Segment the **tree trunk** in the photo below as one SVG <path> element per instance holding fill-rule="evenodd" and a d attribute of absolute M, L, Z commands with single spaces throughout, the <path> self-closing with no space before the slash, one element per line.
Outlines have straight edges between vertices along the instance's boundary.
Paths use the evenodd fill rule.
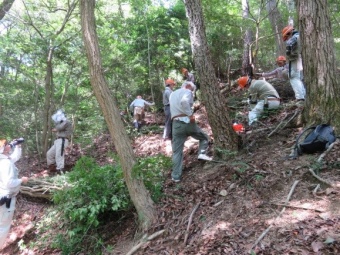
<path fill-rule="evenodd" d="M 243 42 L 244 47 L 243 51 L 242 68 L 242 74 L 252 76 L 252 61 L 251 56 L 252 58 L 251 51 L 251 46 L 252 38 L 252 34 L 250 29 L 248 29 L 245 31 L 244 38 L 244 44 Z M 247 19 L 249 15 L 249 1 L 247 0 L 242 0 L 242 17 L 245 19 Z"/>
<path fill-rule="evenodd" d="M 272 27 L 272 30 L 275 36 L 275 39 L 277 51 L 277 56 L 281 55 L 285 56 L 285 45 L 282 39 L 282 37 L 281 32 L 284 27 L 284 24 L 282 16 L 277 7 L 278 3 L 278 0 L 268 0 L 266 4 L 266 8 L 268 13 L 268 18 Z"/>
<path fill-rule="evenodd" d="M 0 5 L 0 20 L 4 19 L 3 18 L 10 9 L 12 6 L 15 0 L 4 0 Z"/>
<path fill-rule="evenodd" d="M 226 99 L 220 92 L 218 85 L 218 81 L 213 68 L 212 61 L 206 38 L 202 9 L 200 0 L 185 0 L 186 13 L 189 20 L 189 30 L 192 50 L 196 71 L 197 69 L 200 80 L 200 87 L 202 91 L 202 97 L 208 113 L 208 118 L 214 137 L 214 143 L 216 148 L 234 151 L 238 149 L 238 139 L 236 134 L 232 128 L 232 123 L 228 114 L 229 112 Z M 215 156 L 223 156 L 217 154 Z"/>
<path fill-rule="evenodd" d="M 304 80 L 307 92 L 307 99 L 305 103 L 304 114 L 304 120 L 309 124 L 313 124 L 330 123 L 335 126 L 340 127 L 340 87 L 336 75 L 336 71 L 334 47 L 330 17 L 327 5 L 327 0 L 298 0 L 297 5 L 299 19 L 300 37 L 302 48 L 302 54 L 304 73 Z"/>
<path fill-rule="evenodd" d="M 54 51 L 54 47 L 51 46 L 49 49 L 46 62 L 46 66 L 45 87 L 45 99 L 44 108 L 43 123 L 44 123 L 41 142 L 42 142 L 43 153 L 45 156 L 49 146 L 49 145 L 48 141 L 51 136 L 51 131 L 53 127 L 52 128 L 51 118 L 54 105 L 53 100 L 54 88 L 53 77 L 53 73 L 52 62 Z"/>
<path fill-rule="evenodd" d="M 96 97 L 101 108 L 110 133 L 120 158 L 125 180 L 129 191 L 130 196 L 138 213 L 140 226 L 144 229 L 148 228 L 156 220 L 156 212 L 154 204 L 149 194 L 144 185 L 142 180 L 138 180 L 132 177 L 132 167 L 136 164 L 135 157 L 130 141 L 121 120 L 117 104 L 108 87 L 102 71 L 102 64 L 97 34 L 95 28 L 95 19 L 94 14 L 95 0 L 80 0 L 81 18 L 81 23 L 84 43 L 89 64 L 90 80 Z"/>

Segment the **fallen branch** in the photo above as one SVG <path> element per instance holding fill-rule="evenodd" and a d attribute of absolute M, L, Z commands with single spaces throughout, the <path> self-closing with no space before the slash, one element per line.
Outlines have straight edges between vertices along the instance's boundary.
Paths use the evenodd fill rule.
<path fill-rule="evenodd" d="M 194 208 L 189 218 L 188 224 L 185 235 L 184 242 L 184 246 L 186 245 L 189 233 L 189 231 L 192 220 L 194 214 L 198 208 L 200 204 L 200 201 Z"/>
<path fill-rule="evenodd" d="M 159 236 L 165 232 L 165 230 L 161 230 L 157 232 L 156 232 L 153 234 L 145 238 L 142 238 L 140 242 L 136 246 L 132 247 L 128 253 L 125 254 L 127 255 L 131 255 L 135 253 L 139 248 L 148 242 L 154 239 Z"/>
<path fill-rule="evenodd" d="M 69 186 L 69 184 L 64 182 L 60 183 L 54 182 L 51 178 L 51 182 L 45 181 L 47 180 L 42 180 L 31 178 L 26 184 L 21 186 L 20 189 L 20 193 L 27 195 L 31 197 L 43 198 L 46 199 L 51 200 L 53 195 L 53 192 L 61 190 L 65 189 L 64 188 Z"/>
<path fill-rule="evenodd" d="M 270 204 L 279 206 L 283 206 L 292 208 L 299 209 L 310 210 L 318 212 L 326 212 L 323 210 L 313 208 L 309 208 L 300 206 L 296 206 L 287 204 L 275 203 L 270 203 Z"/>
<path fill-rule="evenodd" d="M 317 184 L 317 185 L 313 191 L 312 194 L 315 196 L 317 196 L 317 191 L 320 187 L 320 184 Z"/>
<path fill-rule="evenodd" d="M 293 120 L 300 111 L 297 109 L 294 113 L 292 117 L 280 128 L 280 130 L 284 129 L 288 124 L 289 123 Z M 277 126 L 269 135 L 268 133 L 268 138 L 275 133 L 284 122 L 284 120 L 288 117 L 286 116 Z"/>
<path fill-rule="evenodd" d="M 326 151 L 321 154 L 317 161 L 317 162 L 321 162 L 323 159 L 334 146 L 335 144 L 339 143 L 339 139 L 335 139 L 337 140 L 334 142 L 328 147 Z"/>
<path fill-rule="evenodd" d="M 309 172 L 317 179 L 323 183 L 324 183 L 332 187 L 333 187 L 335 186 L 331 183 L 323 179 L 317 175 L 315 173 L 313 170 L 314 169 L 309 168 Z"/>
<path fill-rule="evenodd" d="M 283 205 L 284 207 L 279 214 L 275 219 L 271 225 L 265 230 L 255 242 L 252 247 L 251 246 L 250 253 L 251 253 L 253 249 L 263 238 L 269 231 L 274 225 L 277 220 L 284 212 L 289 201 L 291 196 L 292 196 L 293 192 L 299 181 L 300 180 L 298 180 L 294 182 L 288 195 L 284 204 Z"/>

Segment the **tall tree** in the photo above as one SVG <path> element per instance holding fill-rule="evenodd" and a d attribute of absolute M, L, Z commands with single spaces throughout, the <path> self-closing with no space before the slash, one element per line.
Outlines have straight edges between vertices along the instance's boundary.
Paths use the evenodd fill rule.
<path fill-rule="evenodd" d="M 142 181 L 132 177 L 132 169 L 136 162 L 130 141 L 121 120 L 117 104 L 109 89 L 103 73 L 102 63 L 97 34 L 95 27 L 95 19 L 94 14 L 95 4 L 96 0 L 81 0 L 80 3 L 82 32 L 87 56 L 89 64 L 90 80 L 94 92 L 102 111 L 110 133 L 119 156 L 124 174 L 124 178 L 128 188 L 130 196 L 138 213 L 140 225 L 144 229 L 148 228 L 156 219 L 156 212 L 154 204 Z"/>
<path fill-rule="evenodd" d="M 4 19 L 3 18 L 10 9 L 12 6 L 15 0 L 4 0 L 0 5 L 0 20 Z"/>
<path fill-rule="evenodd" d="M 340 127 L 340 88 L 336 74 L 336 70 L 334 48 L 334 40 L 332 34 L 332 30 L 328 8 L 327 0 L 316 0 L 312 1 L 306 0 L 298 0 L 297 4 L 302 52 L 304 75 L 304 80 L 307 92 L 307 99 L 305 103 L 304 114 L 305 121 L 309 124 L 322 123 L 331 123 L 335 126 Z"/>
<path fill-rule="evenodd" d="M 202 91 L 202 95 L 205 103 L 208 115 L 208 119 L 214 135 L 214 139 L 215 147 L 221 149 L 228 149 L 234 151 L 238 149 L 238 141 L 237 136 L 233 130 L 231 121 L 228 114 L 229 111 L 227 105 L 226 99 L 220 92 L 218 86 L 218 81 L 214 70 L 205 32 L 205 28 L 202 9 L 201 0 L 185 0 L 186 13 L 189 20 L 189 30 L 194 63 L 200 79 L 200 87 Z"/>
<path fill-rule="evenodd" d="M 252 37 L 252 33 L 250 28 L 249 27 L 245 29 L 244 38 L 244 47 L 243 56 L 242 69 L 242 73 L 245 75 L 251 75 L 252 73 L 252 67 L 251 65 L 253 61 L 252 60 L 251 47 Z M 250 10 L 249 1 L 247 0 L 242 0 L 242 16 L 244 20 L 248 19 Z"/>
<path fill-rule="evenodd" d="M 281 55 L 285 55 L 285 46 L 282 40 L 281 33 L 282 29 L 284 28 L 284 24 L 282 16 L 278 8 L 278 0 L 268 0 L 266 4 L 266 8 L 268 13 L 268 17 L 270 21 L 271 27 L 272 25 L 272 30 L 275 36 L 275 39 L 277 51 L 277 56 Z"/>

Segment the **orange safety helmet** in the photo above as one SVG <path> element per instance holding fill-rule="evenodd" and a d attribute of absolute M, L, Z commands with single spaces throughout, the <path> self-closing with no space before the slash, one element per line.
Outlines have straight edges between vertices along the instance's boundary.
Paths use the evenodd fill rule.
<path fill-rule="evenodd" d="M 283 27 L 282 33 L 283 41 L 286 41 L 287 40 L 290 33 L 294 30 L 293 26 L 290 25 L 286 26 L 284 29 Z"/>
<path fill-rule="evenodd" d="M 169 78 L 170 79 L 165 80 L 165 84 L 168 85 L 174 85 L 175 83 L 175 81 L 174 80 Z"/>
<path fill-rule="evenodd" d="M 248 76 L 242 76 L 244 77 L 240 77 L 237 81 L 240 87 L 243 88 L 248 84 L 249 78 Z"/>
<path fill-rule="evenodd" d="M 285 56 L 279 56 L 278 58 L 277 56 L 276 62 L 286 62 L 286 60 Z"/>
<path fill-rule="evenodd" d="M 185 68 L 182 68 L 181 71 L 182 74 L 184 74 L 189 71 Z"/>

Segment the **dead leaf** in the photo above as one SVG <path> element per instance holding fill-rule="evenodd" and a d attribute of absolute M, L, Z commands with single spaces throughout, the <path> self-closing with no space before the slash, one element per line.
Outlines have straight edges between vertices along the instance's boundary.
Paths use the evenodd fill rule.
<path fill-rule="evenodd" d="M 324 247 L 323 243 L 322 243 L 319 241 L 313 241 L 311 245 L 314 252 L 317 252 Z"/>

